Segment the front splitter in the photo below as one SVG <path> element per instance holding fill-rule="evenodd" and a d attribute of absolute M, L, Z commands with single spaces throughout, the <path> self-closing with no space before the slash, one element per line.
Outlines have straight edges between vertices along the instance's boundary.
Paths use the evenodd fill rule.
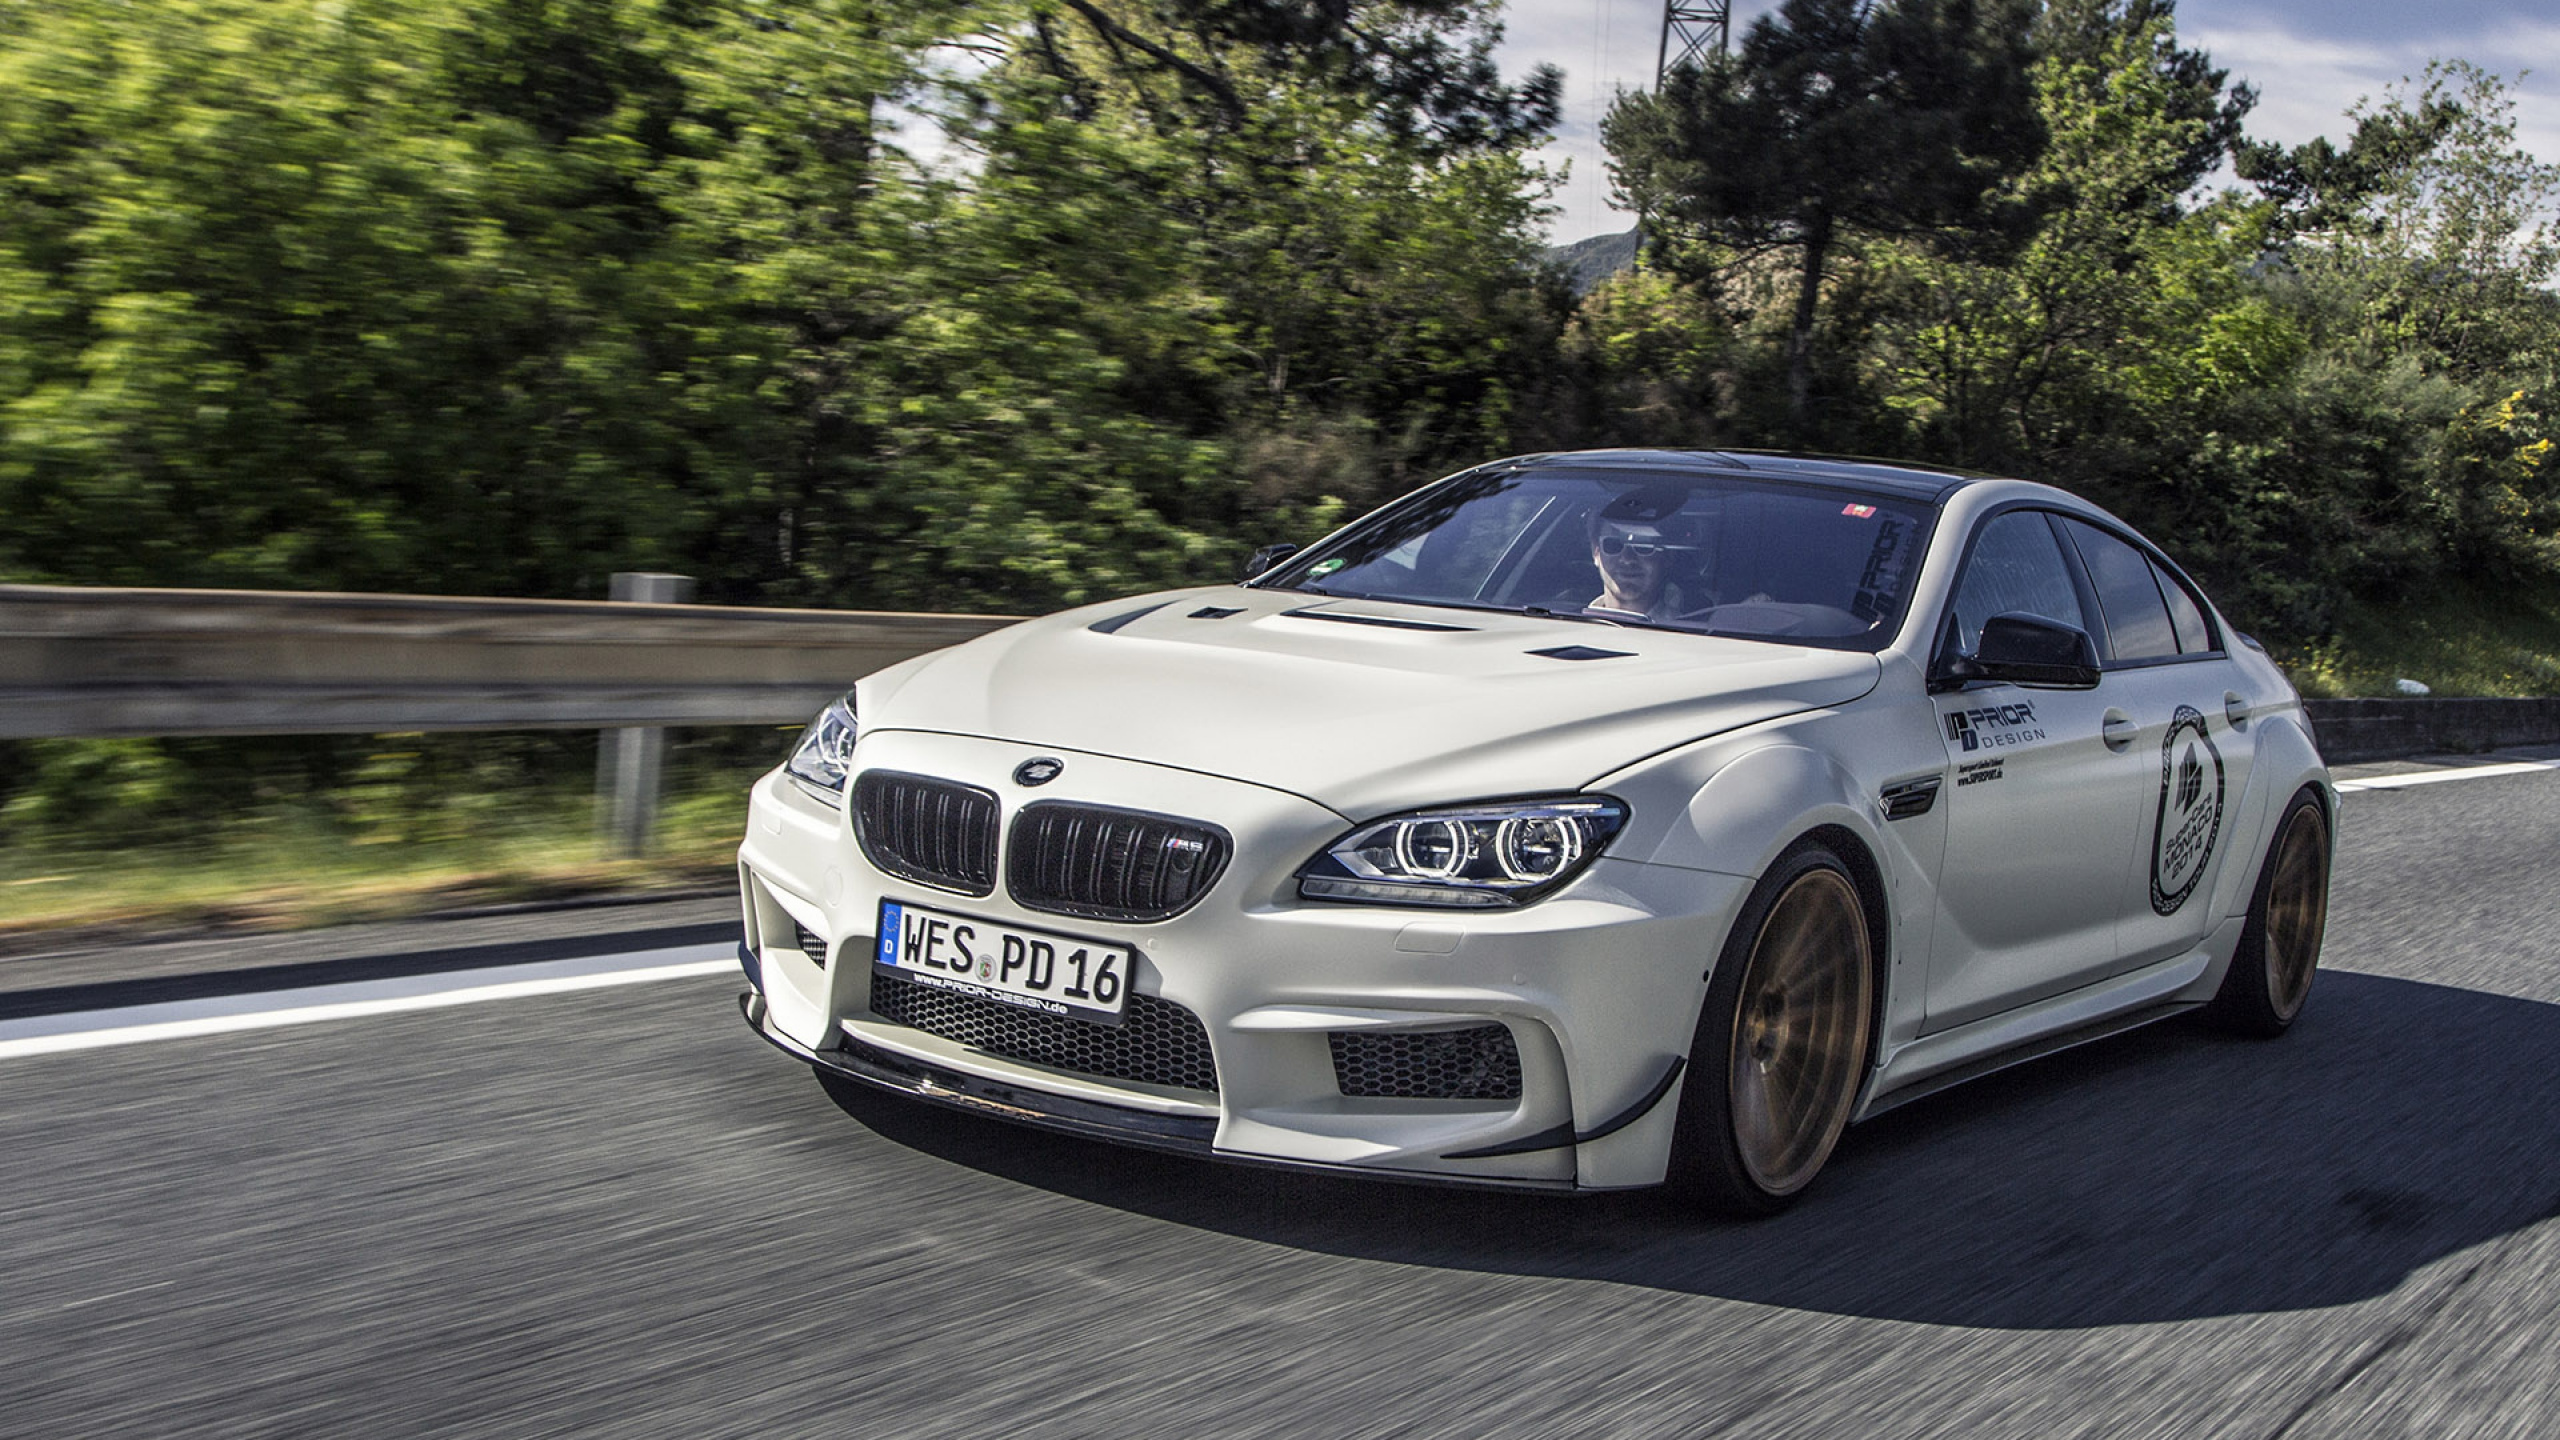
<path fill-rule="evenodd" d="M 1226 1163 L 1418 1185 L 1563 1194 L 1589 1194 L 1569 1181 L 1443 1175 L 1244 1154 L 1214 1148 L 1217 1120 L 1172 1116 L 1035 1091 L 1002 1082 L 936 1068 L 848 1039 L 836 1046 L 814 1050 L 769 1026 L 762 996 L 751 991 L 738 997 L 742 1013 L 752 1030 L 772 1045 L 824 1072 L 895 1094 L 991 1118 L 1072 1135 Z"/>

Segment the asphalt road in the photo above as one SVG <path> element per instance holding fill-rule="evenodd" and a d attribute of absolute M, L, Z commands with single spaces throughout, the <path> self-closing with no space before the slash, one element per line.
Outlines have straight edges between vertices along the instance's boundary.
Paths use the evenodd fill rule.
<path fill-rule="evenodd" d="M 1855 1129 L 1807 1204 L 1757 1225 L 1697 1222 L 1647 1195 L 1555 1200 L 1360 1184 L 1152 1157 L 879 1101 L 837 1108 L 805 1072 L 747 1034 L 719 977 L 0 1061 L 0 1435 L 461 1435 L 2118 1436 L 2551 1435 L 2560 1420 L 2560 772 L 2351 795 L 2326 962 L 2304 1021 L 2271 1045 L 2158 1026 L 1932 1098 Z M 503 944 L 574 953 L 578 929 L 642 949 L 672 932 L 621 914 L 549 919 L 550 934 L 370 931 L 335 941 L 357 968 L 483 964 Z M 192 982 L 128 958 L 116 977 L 29 1006 L 169 999 Z M 250 977 L 328 959 L 326 936 L 230 967 Z M 56 989 L 91 968 L 36 960 L 17 973 Z"/>

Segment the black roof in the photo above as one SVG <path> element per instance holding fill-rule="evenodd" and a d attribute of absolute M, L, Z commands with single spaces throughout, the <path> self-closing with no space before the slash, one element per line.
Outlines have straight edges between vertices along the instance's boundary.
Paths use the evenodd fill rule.
<path fill-rule="evenodd" d="M 1571 467 L 1742 472 L 1795 481 L 1832 482 L 1934 504 L 1968 483 L 1995 477 L 1980 473 L 1922 464 L 1791 452 L 1647 449 L 1610 449 L 1532 454 L 1497 463 L 1526 468 Z"/>

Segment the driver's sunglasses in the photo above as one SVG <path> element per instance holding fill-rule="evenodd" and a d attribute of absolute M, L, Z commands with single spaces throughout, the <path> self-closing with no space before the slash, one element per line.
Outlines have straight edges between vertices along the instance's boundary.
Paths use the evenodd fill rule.
<path fill-rule="evenodd" d="M 1603 556 L 1614 558 L 1623 554 L 1642 559 L 1655 558 L 1666 554 L 1677 547 L 1662 542 L 1639 540 L 1623 534 L 1611 532 L 1600 535 L 1596 545 Z"/>

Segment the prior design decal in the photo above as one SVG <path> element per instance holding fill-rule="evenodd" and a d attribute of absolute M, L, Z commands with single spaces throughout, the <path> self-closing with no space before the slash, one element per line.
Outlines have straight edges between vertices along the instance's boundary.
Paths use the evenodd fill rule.
<path fill-rule="evenodd" d="M 1945 717 L 1948 738 L 1966 752 L 2028 744 L 2045 739 L 2045 731 L 2039 726 L 2030 702 L 2016 702 L 1948 713 Z"/>
<path fill-rule="evenodd" d="M 1959 788 L 2003 779 L 2005 761 L 1997 759 L 1993 760 L 1972 762 L 1959 766 L 1956 784 Z"/>
<path fill-rule="evenodd" d="M 2161 916 L 2173 914 L 2186 902 L 2204 872 L 2218 838 L 2224 795 L 2224 763 L 2210 736 L 2202 713 L 2182 704 L 2174 712 L 2163 745 L 2161 783 L 2150 884 L 2151 907 Z"/>
<path fill-rule="evenodd" d="M 1910 558 L 1902 553 L 1905 527 L 1901 521 L 1889 518 L 1880 525 L 1861 573 L 1858 590 L 1848 609 L 1857 617 L 1871 622 L 1881 618 L 1887 603 L 1886 597 L 1899 589 Z M 1873 506 L 1851 505 L 1842 514 L 1872 519 L 1876 511 Z"/>

